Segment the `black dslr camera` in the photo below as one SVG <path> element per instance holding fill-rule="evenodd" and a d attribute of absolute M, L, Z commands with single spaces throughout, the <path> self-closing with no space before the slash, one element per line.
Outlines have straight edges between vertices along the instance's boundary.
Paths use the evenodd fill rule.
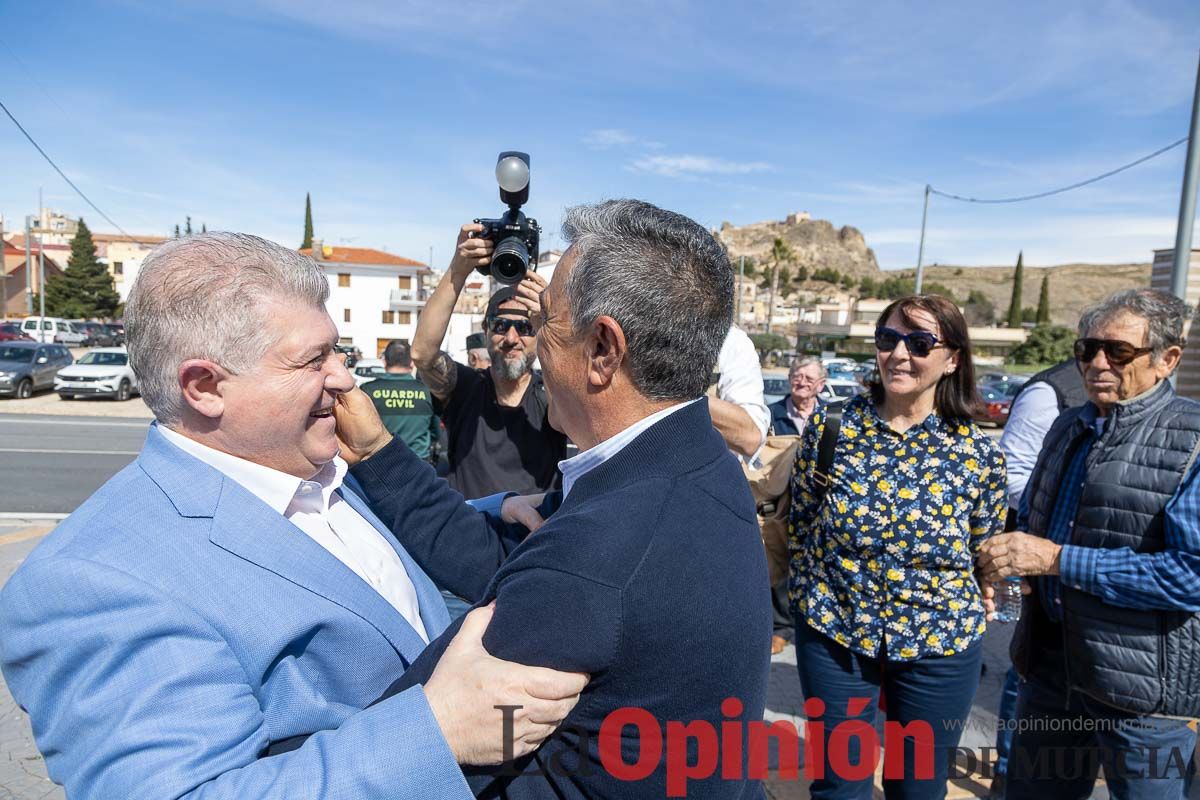
<path fill-rule="evenodd" d="M 526 217 L 519 209 L 529 198 L 529 154 L 515 151 L 504 151 L 499 154 L 495 173 L 500 187 L 500 198 L 509 208 L 499 219 L 475 219 L 474 222 L 483 226 L 484 230 L 473 235 L 495 242 L 490 268 L 478 267 L 479 272 L 493 277 L 497 282 L 507 285 L 517 284 L 524 278 L 532 259 L 535 272 L 539 248 L 540 227 L 535 219 Z"/>

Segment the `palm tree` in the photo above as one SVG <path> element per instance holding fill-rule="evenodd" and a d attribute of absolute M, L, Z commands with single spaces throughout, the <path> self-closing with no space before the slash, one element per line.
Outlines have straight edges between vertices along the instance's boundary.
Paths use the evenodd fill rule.
<path fill-rule="evenodd" d="M 794 259 L 794 254 L 787 242 L 779 237 L 775 237 L 770 255 L 771 261 L 771 280 L 768 310 L 768 316 L 765 333 L 771 334 L 776 297 L 778 289 L 780 267 Z"/>

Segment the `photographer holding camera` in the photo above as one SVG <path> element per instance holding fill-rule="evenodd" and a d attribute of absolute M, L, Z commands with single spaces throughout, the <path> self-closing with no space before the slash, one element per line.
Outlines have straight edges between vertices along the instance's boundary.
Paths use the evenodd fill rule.
<path fill-rule="evenodd" d="M 483 326 L 492 365 L 486 369 L 473 369 L 453 361 L 448 353 L 440 350 L 456 300 L 473 270 L 491 265 L 494 243 L 479 236 L 485 226 L 474 222 L 461 227 L 453 260 L 420 316 L 411 351 L 420 377 L 431 390 L 448 432 L 449 485 L 468 498 L 477 498 L 503 491 L 534 493 L 558 488 L 561 480 L 556 464 L 566 457 L 566 437 L 549 426 L 547 398 L 539 376 L 533 372 L 536 340 L 530 315 L 538 310 L 538 296 L 546 285 L 545 279 L 530 270 L 519 284 L 502 288 L 490 300 Z"/>

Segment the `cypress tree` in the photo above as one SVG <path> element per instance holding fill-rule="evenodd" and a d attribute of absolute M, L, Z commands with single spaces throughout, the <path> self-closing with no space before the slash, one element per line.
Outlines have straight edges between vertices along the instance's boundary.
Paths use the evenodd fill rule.
<path fill-rule="evenodd" d="M 174 238 L 180 238 L 181 234 L 180 227 L 177 223 L 174 228 Z"/>
<path fill-rule="evenodd" d="M 311 249 L 313 245 L 313 227 L 311 203 L 311 197 L 309 193 L 306 193 L 306 201 L 304 231 L 304 237 L 300 249 Z"/>
<path fill-rule="evenodd" d="M 1042 280 L 1038 305 L 1036 315 L 1036 324 L 1041 325 L 1050 324 L 1049 292 L 1048 285 L 1048 275 L 1044 275 Z"/>
<path fill-rule="evenodd" d="M 47 313 L 70 318 L 85 317 L 113 318 L 121 300 L 113 285 L 113 280 L 106 267 L 96 257 L 95 245 L 89 230 L 82 218 L 79 222 L 78 230 L 71 243 L 71 252 L 65 273 L 47 282 L 46 289 Z"/>
<path fill-rule="evenodd" d="M 1011 328 L 1020 328 L 1022 324 L 1022 307 L 1021 303 L 1023 291 L 1023 250 L 1019 254 L 1014 276 L 1011 300 L 1007 315 L 1007 326 Z"/>
<path fill-rule="evenodd" d="M 186 216 L 185 235 L 191 236 L 193 232 L 190 215 Z"/>
<path fill-rule="evenodd" d="M 202 223 L 202 226 L 201 233 L 207 233 L 206 223 Z"/>

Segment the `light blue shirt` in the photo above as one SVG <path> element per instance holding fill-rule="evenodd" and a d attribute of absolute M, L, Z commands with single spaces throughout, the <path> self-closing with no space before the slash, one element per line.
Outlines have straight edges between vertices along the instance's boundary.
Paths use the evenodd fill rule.
<path fill-rule="evenodd" d="M 563 477 L 563 497 L 568 496 L 575 482 L 586 474 L 617 454 L 641 433 L 659 421 L 690 404 L 707 399 L 702 397 L 695 400 L 677 404 L 661 410 L 640 420 L 614 436 L 571 458 L 561 461 L 558 465 Z"/>
<path fill-rule="evenodd" d="M 1019 508 L 1022 495 L 1035 465 L 1046 435 L 1060 412 L 1056 393 L 1048 383 L 1040 381 L 1023 389 L 1013 404 L 999 444 L 1006 458 L 1009 507 Z"/>

